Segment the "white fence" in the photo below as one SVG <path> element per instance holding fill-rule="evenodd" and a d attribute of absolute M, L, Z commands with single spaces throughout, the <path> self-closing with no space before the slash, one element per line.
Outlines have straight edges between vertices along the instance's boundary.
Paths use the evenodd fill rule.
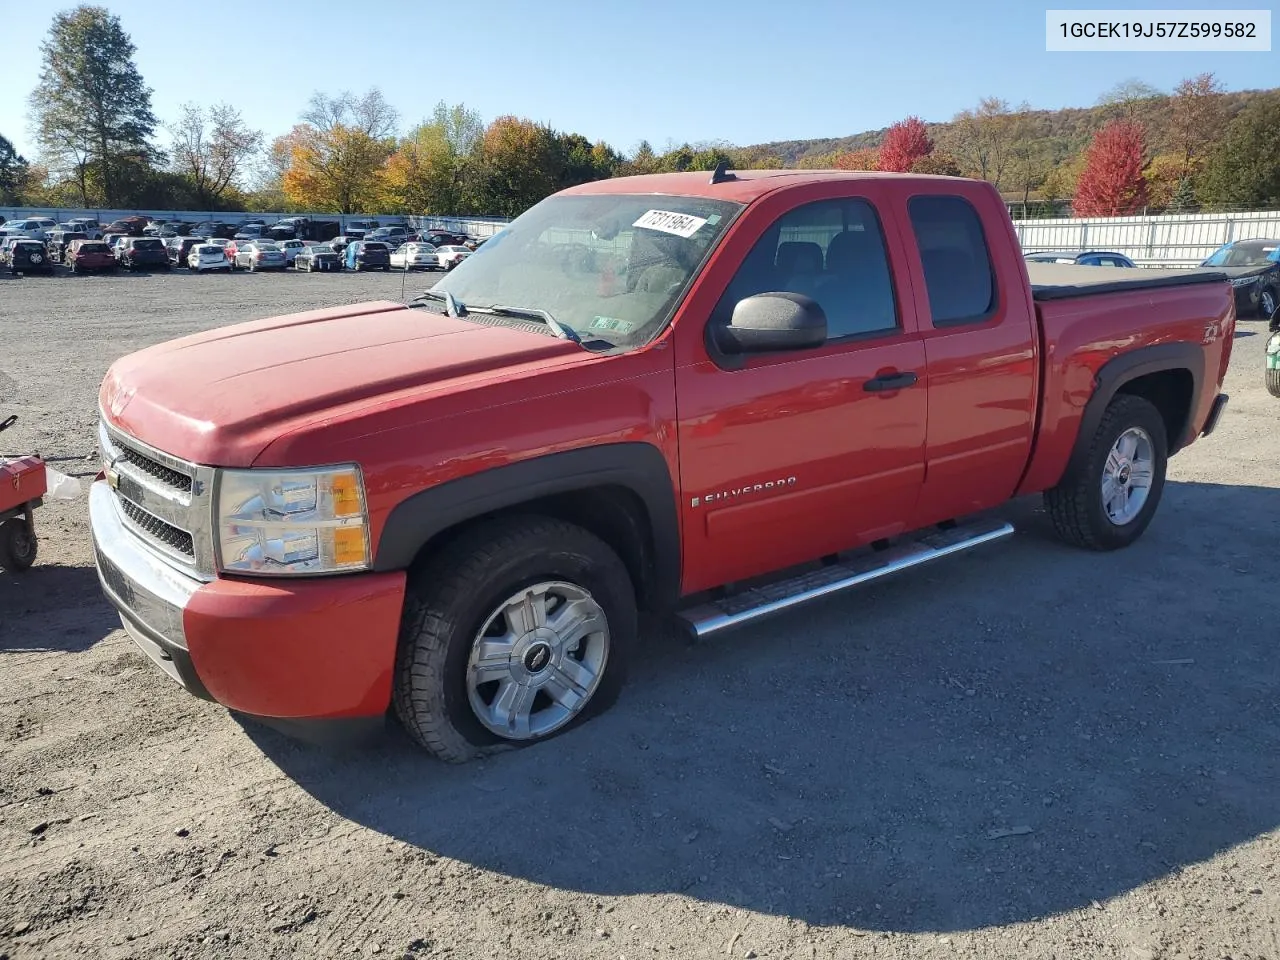
<path fill-rule="evenodd" d="M 284 213 L 280 212 L 252 213 L 248 212 L 168 210 L 56 208 L 0 207 L 0 213 L 6 220 L 23 219 L 29 217 L 47 217 L 62 222 L 79 217 L 93 217 L 103 225 L 121 217 L 137 215 L 169 220 L 177 220 L 195 223 L 211 220 L 237 225 L 251 218 L 271 223 L 281 218 L 293 216 L 308 216 L 315 220 L 338 221 L 344 226 L 355 220 L 375 219 L 384 224 L 408 223 L 415 229 L 437 229 L 460 233 L 479 239 L 491 236 L 510 221 L 504 218 L 484 217 L 406 216 L 379 214 Z"/>
<path fill-rule="evenodd" d="M 1081 218 L 1014 221 L 1014 226 L 1024 251 L 1075 250 L 1095 249 L 1122 253 L 1142 266 L 1195 267 L 1224 243 L 1236 240 L 1259 238 L 1280 238 L 1280 211 L 1204 214 L 1180 214 L 1107 218 Z"/>

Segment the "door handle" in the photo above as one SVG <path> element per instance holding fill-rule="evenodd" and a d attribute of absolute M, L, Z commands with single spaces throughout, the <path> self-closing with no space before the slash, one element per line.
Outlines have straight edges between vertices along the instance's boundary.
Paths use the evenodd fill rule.
<path fill-rule="evenodd" d="M 918 382 L 918 377 L 916 373 L 908 371 L 882 375 L 868 380 L 864 382 L 863 389 L 869 392 L 881 392 L 899 390 L 912 386 Z"/>

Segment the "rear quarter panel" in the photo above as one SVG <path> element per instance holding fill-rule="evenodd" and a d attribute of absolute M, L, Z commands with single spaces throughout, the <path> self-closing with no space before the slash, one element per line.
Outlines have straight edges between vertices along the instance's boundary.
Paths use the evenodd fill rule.
<path fill-rule="evenodd" d="M 1149 346 L 1185 342 L 1203 350 L 1204 368 L 1198 396 L 1194 396 L 1189 438 L 1198 436 L 1223 381 L 1230 355 L 1236 320 L 1231 286 L 1224 282 L 1102 294 L 1036 303 L 1042 340 L 1043 390 L 1036 443 L 1018 494 L 1035 493 L 1056 485 L 1075 446 L 1086 404 L 1096 391 L 1098 371 L 1114 357 Z"/>

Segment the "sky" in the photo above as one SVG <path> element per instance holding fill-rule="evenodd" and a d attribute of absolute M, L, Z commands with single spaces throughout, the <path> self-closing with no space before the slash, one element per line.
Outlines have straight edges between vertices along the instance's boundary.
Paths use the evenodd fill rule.
<path fill-rule="evenodd" d="M 1046 53 L 1045 6 L 1020 0 L 878 2 L 799 0 L 577 0 L 365 3 L 351 0 L 220 0 L 216 3 L 107 2 L 137 46 L 136 63 L 153 93 L 153 110 L 162 123 L 174 120 L 182 102 L 229 102 L 269 138 L 288 131 L 313 91 L 382 89 L 408 126 L 429 115 L 436 102 L 466 103 L 487 121 L 504 114 L 523 116 L 630 151 L 644 138 L 659 149 L 682 142 L 723 141 L 741 145 L 779 140 L 837 137 L 886 126 L 911 114 L 941 122 L 988 95 L 1041 108 L 1090 105 L 1117 82 L 1136 77 L 1166 92 L 1182 78 L 1210 70 L 1231 90 L 1280 86 L 1280 53 Z M 28 127 L 26 94 L 37 83 L 41 44 L 54 11 L 74 5 L 0 0 L 4 58 L 0 129 L 30 160 L 36 152 Z M 1202 9 L 1266 8 L 1258 0 L 1221 3 L 1197 0 Z M 1166 8 L 1173 4 L 1125 0 L 1126 8 Z M 1098 7 L 1057 1 L 1053 8 Z"/>

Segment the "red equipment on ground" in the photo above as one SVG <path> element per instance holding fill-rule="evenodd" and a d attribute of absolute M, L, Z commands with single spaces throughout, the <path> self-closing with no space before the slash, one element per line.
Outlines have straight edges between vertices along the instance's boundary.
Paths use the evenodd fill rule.
<path fill-rule="evenodd" d="M 26 570 L 34 563 L 37 553 L 37 540 L 33 520 L 33 510 L 41 505 L 47 491 L 48 481 L 45 463 L 39 456 L 26 456 L 13 460 L 0 462 L 0 568 L 14 573 Z M 0 422 L 0 433 L 17 421 L 16 416 L 11 416 Z"/>

